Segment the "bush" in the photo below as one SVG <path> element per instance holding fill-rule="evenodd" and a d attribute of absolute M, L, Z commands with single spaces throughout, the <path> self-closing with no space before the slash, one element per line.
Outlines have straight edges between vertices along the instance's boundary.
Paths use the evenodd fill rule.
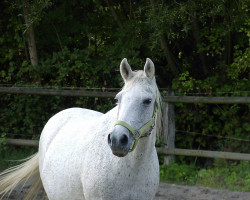
<path fill-rule="evenodd" d="M 220 189 L 228 189 L 234 191 L 250 191 L 250 162 L 245 161 L 239 162 L 229 162 L 225 160 L 219 159 L 215 161 L 214 166 L 208 169 L 200 169 L 192 165 L 181 164 L 173 163 L 169 165 L 160 165 L 160 173 L 161 181 L 178 184 L 195 185 L 205 186 Z"/>
<path fill-rule="evenodd" d="M 238 191 L 250 191 L 250 163 L 246 161 L 243 161 L 238 164 L 236 162 L 230 163 L 224 162 L 224 164 L 219 167 L 216 167 L 209 169 L 205 170 L 205 169 L 200 170 L 198 174 L 198 179 L 197 184 L 205 186 L 218 188 L 221 189 L 226 189 Z M 222 161 L 216 161 L 215 164 Z"/>
<path fill-rule="evenodd" d="M 184 164 L 180 165 L 176 163 L 173 163 L 169 165 L 161 165 L 160 168 L 160 173 L 161 181 L 166 181 L 166 182 L 182 184 L 186 184 L 190 185 L 195 184 L 195 180 L 197 179 L 197 173 L 196 169 L 194 165 L 188 165 Z"/>

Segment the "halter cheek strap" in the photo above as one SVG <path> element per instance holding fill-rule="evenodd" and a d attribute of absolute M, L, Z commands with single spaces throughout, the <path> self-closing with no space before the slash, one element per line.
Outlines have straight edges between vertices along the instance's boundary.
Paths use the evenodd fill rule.
<path fill-rule="evenodd" d="M 123 121 L 116 121 L 115 125 L 120 125 L 128 129 L 134 136 L 134 141 L 130 148 L 130 152 L 132 152 L 135 148 L 140 138 L 144 137 L 148 137 L 151 133 L 151 132 L 155 125 L 155 119 L 158 109 L 158 104 L 155 100 L 154 112 L 151 120 L 149 121 L 139 129 L 137 130 L 135 129 L 131 126 L 125 122 Z"/>

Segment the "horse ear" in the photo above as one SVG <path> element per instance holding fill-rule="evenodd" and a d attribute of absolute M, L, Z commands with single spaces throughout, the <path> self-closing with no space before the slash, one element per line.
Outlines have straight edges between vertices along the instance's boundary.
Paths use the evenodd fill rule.
<path fill-rule="evenodd" d="M 121 75 L 125 82 L 126 81 L 127 81 L 133 77 L 133 71 L 131 69 L 130 65 L 128 63 L 126 58 L 124 58 L 121 62 L 120 67 L 120 71 Z"/>
<path fill-rule="evenodd" d="M 155 74 L 155 69 L 154 64 L 151 59 L 147 58 L 146 61 L 146 63 L 144 67 L 144 72 L 147 77 L 148 77 L 151 81 L 154 76 Z"/>

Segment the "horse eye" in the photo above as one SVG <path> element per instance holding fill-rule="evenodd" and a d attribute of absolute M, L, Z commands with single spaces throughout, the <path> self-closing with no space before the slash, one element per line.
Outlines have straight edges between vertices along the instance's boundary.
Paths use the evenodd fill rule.
<path fill-rule="evenodd" d="M 152 99 L 145 99 L 144 101 L 143 99 L 143 104 L 148 105 L 152 102 Z"/>
<path fill-rule="evenodd" d="M 120 102 L 120 99 L 115 99 L 116 101 L 117 106 Z"/>
<path fill-rule="evenodd" d="M 115 97 L 114 99 L 116 100 L 116 104 L 119 104 L 121 100 L 121 95 L 118 93 Z"/>

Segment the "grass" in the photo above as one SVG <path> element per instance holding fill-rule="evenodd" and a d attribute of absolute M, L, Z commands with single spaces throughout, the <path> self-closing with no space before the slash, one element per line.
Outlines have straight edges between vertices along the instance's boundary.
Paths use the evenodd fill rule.
<path fill-rule="evenodd" d="M 160 168 L 161 181 L 169 183 L 205 186 L 220 189 L 228 189 L 234 191 L 250 191 L 250 162 L 244 161 L 239 163 L 235 162 L 228 162 L 221 160 L 216 160 L 214 164 L 211 168 L 207 169 L 200 169 L 192 165 L 181 164 L 173 163 L 167 166 L 163 164 Z"/>

